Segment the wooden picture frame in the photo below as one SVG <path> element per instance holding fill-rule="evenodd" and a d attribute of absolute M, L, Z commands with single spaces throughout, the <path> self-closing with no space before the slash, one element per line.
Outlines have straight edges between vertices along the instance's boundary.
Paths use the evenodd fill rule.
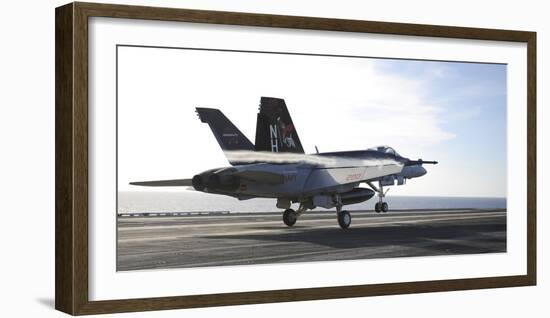
<path fill-rule="evenodd" d="M 395 23 L 244 13 L 194 10 L 75 2 L 56 8 L 56 55 L 55 59 L 56 75 L 55 93 L 56 97 L 55 138 L 56 181 L 55 258 L 55 309 L 74 315 L 156 310 L 293 301 L 415 293 L 535 285 L 536 281 L 536 32 Z M 90 301 L 88 295 L 89 278 L 88 273 L 88 65 L 88 21 L 89 17 L 108 17 L 124 19 L 135 19 L 173 21 L 276 28 L 303 29 L 432 37 L 520 42 L 527 44 L 527 155 L 527 256 L 527 275 L 410 282 L 297 289 L 180 296 L 139 299 L 117 299 L 101 301 Z"/>

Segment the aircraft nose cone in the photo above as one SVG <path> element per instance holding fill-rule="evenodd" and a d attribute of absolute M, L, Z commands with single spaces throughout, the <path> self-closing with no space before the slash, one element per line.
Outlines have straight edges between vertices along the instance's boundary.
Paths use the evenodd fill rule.
<path fill-rule="evenodd" d="M 418 170 L 419 177 L 420 176 L 422 176 L 426 174 L 427 172 L 427 171 L 424 167 L 420 166 Z"/>
<path fill-rule="evenodd" d="M 413 166 L 408 166 L 404 167 L 401 173 L 405 178 L 415 178 L 420 177 L 426 174 L 427 170 L 423 167 L 420 165 L 415 165 Z"/>

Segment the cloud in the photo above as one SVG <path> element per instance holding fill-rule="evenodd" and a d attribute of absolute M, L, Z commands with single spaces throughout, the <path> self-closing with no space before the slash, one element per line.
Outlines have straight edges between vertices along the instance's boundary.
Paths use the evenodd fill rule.
<path fill-rule="evenodd" d="M 420 77 L 413 77 L 378 68 L 375 60 L 358 60 L 350 62 L 337 62 L 332 65 L 323 67 L 326 76 L 317 78 L 308 84 L 317 89 L 313 94 L 297 94 L 296 101 L 291 97 L 287 103 L 293 101 L 294 108 L 304 104 L 315 105 L 316 113 L 313 120 L 319 125 L 328 125 L 332 129 L 316 130 L 312 138 L 302 138 L 302 140 L 314 140 L 322 144 L 336 138 L 338 142 L 323 146 L 326 150 L 343 150 L 379 144 L 389 144 L 407 151 L 420 148 L 432 146 L 455 137 L 454 133 L 444 130 L 444 111 L 440 106 L 434 104 L 429 93 L 431 75 Z M 330 149 L 326 146 L 335 147 Z"/>

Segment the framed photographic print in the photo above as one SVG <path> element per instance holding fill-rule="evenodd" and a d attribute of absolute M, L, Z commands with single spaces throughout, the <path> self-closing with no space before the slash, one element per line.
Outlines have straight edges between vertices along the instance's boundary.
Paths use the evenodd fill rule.
<path fill-rule="evenodd" d="M 75 2 L 56 9 L 56 309 L 75 315 L 351 297 L 536 285 L 536 36 L 534 32 L 147 7 Z"/>

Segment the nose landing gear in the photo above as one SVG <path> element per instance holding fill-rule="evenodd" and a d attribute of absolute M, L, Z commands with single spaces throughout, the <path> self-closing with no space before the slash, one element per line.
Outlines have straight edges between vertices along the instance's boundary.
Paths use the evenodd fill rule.
<path fill-rule="evenodd" d="M 367 182 L 370 187 L 376 192 L 378 197 L 378 201 L 375 205 L 375 212 L 379 213 L 382 212 L 386 212 L 390 209 L 386 201 L 385 203 L 383 198 L 384 198 L 389 190 L 389 188 L 385 191 L 384 192 L 382 184 L 379 180 L 379 189 L 370 182 Z"/>
<path fill-rule="evenodd" d="M 378 213 L 383 212 L 387 212 L 389 208 L 387 202 L 377 202 L 375 205 L 375 211 Z"/>

